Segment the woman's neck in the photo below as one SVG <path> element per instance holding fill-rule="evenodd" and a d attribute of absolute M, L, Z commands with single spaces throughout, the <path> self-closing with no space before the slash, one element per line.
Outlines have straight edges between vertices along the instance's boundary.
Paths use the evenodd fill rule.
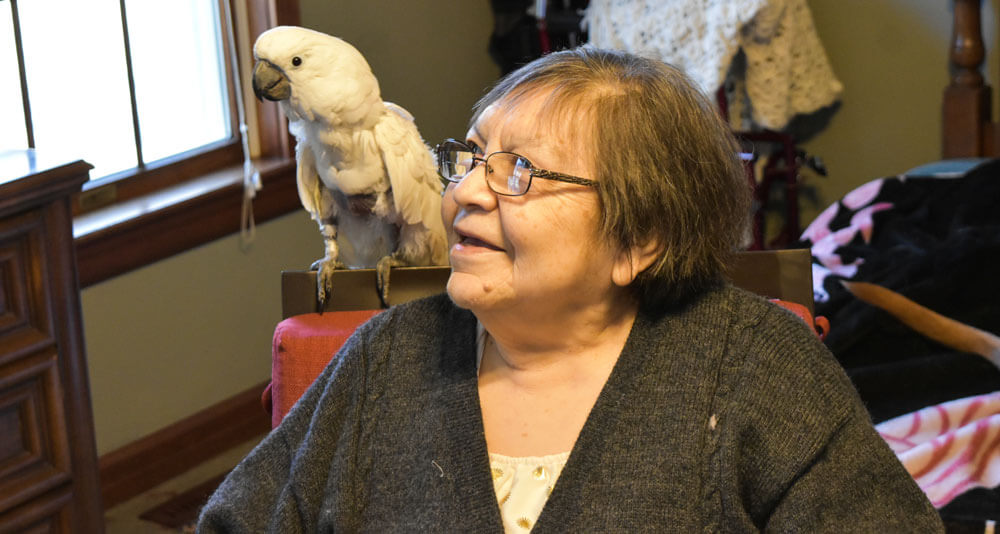
<path fill-rule="evenodd" d="M 486 352 L 495 351 L 488 356 L 499 358 L 488 365 L 501 365 L 513 371 L 539 370 L 555 365 L 574 364 L 590 360 L 599 355 L 617 355 L 624 345 L 637 313 L 637 306 L 633 301 L 625 299 L 587 308 L 582 308 L 542 314 L 504 312 L 493 315 L 484 314 L 479 318 L 487 333 Z"/>
<path fill-rule="evenodd" d="M 637 314 L 637 306 L 607 309 L 599 313 L 578 312 L 555 315 L 561 320 L 554 322 L 539 322 L 518 314 L 515 321 L 481 317 L 486 332 L 479 372 L 479 395 L 488 450 L 494 453 L 517 457 L 547 455 L 571 450 L 591 410 L 609 378 L 626 343 Z"/>

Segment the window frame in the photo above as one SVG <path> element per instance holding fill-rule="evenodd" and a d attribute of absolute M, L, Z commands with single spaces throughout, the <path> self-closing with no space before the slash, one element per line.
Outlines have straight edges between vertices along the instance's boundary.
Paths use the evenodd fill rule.
<path fill-rule="evenodd" d="M 88 183 L 74 198 L 74 236 L 80 286 L 87 287 L 239 231 L 244 194 L 242 140 L 235 136 L 208 148 L 190 152 L 150 165 L 123 179 L 114 176 Z M 293 145 L 284 116 L 276 103 L 244 98 L 245 107 L 256 106 L 256 133 L 259 148 L 254 163 L 260 174 L 262 190 L 253 202 L 254 220 L 260 223 L 302 208 L 297 191 Z M 299 25 L 299 0 L 231 0 L 245 4 L 250 45 L 260 33 L 276 25 Z M 252 65 L 241 65 L 239 70 L 252 69 Z M 235 33 L 239 45 L 242 32 Z M 235 90 L 230 83 L 231 98 Z"/>

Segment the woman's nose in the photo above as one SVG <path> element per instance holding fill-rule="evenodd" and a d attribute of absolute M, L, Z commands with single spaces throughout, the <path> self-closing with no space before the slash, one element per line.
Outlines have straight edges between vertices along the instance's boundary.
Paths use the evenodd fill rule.
<path fill-rule="evenodd" d="M 459 182 L 450 187 L 451 193 L 456 203 L 462 206 L 477 206 L 483 209 L 492 209 L 496 204 L 496 195 L 488 186 L 485 175 L 485 164 L 481 163 L 474 168 Z"/>

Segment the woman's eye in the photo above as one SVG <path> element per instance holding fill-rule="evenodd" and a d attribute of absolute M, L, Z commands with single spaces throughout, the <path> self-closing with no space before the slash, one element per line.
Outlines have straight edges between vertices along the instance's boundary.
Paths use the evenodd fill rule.
<path fill-rule="evenodd" d="M 456 159 L 456 168 L 463 169 L 462 174 L 466 174 L 476 167 L 478 162 L 475 158 L 472 153 L 464 152 Z"/>
<path fill-rule="evenodd" d="M 473 141 L 467 140 L 465 143 L 472 151 L 473 154 L 478 155 L 482 155 L 483 153 L 482 149 Z"/>

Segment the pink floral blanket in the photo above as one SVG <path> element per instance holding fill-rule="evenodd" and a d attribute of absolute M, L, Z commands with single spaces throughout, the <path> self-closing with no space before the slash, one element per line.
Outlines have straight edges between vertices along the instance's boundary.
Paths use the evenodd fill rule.
<path fill-rule="evenodd" d="M 1000 391 L 992 393 L 964 398 L 932 406 L 882 422 L 876 428 L 935 506 L 940 508 L 962 493 L 975 487 L 991 488 L 1000 485 Z"/>

